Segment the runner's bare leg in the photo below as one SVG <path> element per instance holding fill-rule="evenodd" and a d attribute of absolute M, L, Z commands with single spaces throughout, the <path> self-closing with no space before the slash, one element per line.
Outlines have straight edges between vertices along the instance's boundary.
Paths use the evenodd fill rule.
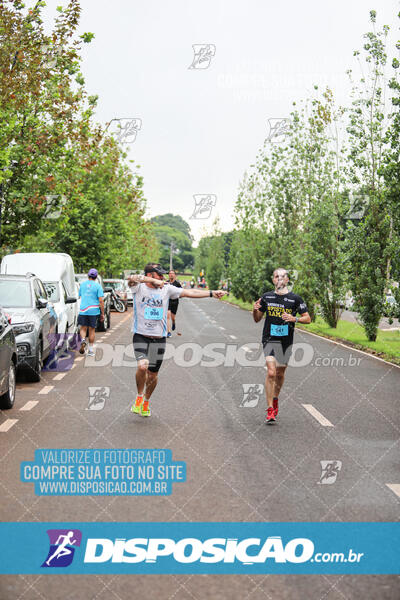
<path fill-rule="evenodd" d="M 279 396 L 280 391 L 283 385 L 285 376 L 286 366 L 277 366 L 276 369 L 275 384 L 274 393 L 273 397 L 274 397 L 278 398 Z"/>
<path fill-rule="evenodd" d="M 148 371 L 147 376 L 145 395 L 145 400 L 150 400 L 150 398 L 157 384 L 158 378 L 158 373 L 150 371 Z"/>
<path fill-rule="evenodd" d="M 266 398 L 268 407 L 273 407 L 273 401 L 275 389 L 276 381 L 276 359 L 272 356 L 268 356 L 266 359 L 266 363 L 267 373 L 265 383 Z"/>
<path fill-rule="evenodd" d="M 148 367 L 149 363 L 148 359 L 143 359 L 138 361 L 138 367 L 136 373 L 136 378 L 137 392 L 139 396 L 143 395 L 144 390 L 148 375 Z"/>

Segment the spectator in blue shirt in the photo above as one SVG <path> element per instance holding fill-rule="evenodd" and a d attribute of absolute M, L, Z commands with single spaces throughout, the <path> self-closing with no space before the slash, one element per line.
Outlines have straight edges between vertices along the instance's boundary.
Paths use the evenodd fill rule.
<path fill-rule="evenodd" d="M 89 331 L 89 341 L 88 356 L 95 356 L 93 345 L 95 340 L 95 331 L 97 323 L 97 319 L 100 318 L 100 321 L 104 321 L 104 293 L 100 284 L 96 281 L 98 274 L 97 270 L 93 268 L 88 271 L 88 279 L 80 284 L 79 295 L 81 299 L 79 316 L 78 317 L 78 325 L 80 325 L 80 331 L 81 343 L 79 353 L 84 354 L 87 345 L 86 338 L 87 328 Z"/>

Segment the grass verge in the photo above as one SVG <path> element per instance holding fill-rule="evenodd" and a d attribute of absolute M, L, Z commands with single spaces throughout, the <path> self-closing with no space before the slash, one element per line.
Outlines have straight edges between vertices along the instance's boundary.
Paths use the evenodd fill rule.
<path fill-rule="evenodd" d="M 384 359 L 397 365 L 400 365 L 400 331 L 392 331 L 378 330 L 377 340 L 374 342 L 369 341 L 362 326 L 345 320 L 339 320 L 336 330 L 332 328 L 318 315 L 316 321 L 308 325 L 297 324 L 296 327 L 345 344 L 353 348 L 359 349 Z M 229 297 L 226 297 L 222 300 L 246 310 L 252 310 L 252 304 L 239 299 L 230 294 Z"/>

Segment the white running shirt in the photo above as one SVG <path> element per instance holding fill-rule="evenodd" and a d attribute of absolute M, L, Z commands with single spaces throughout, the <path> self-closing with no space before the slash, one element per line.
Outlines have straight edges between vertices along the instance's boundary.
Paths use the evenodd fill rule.
<path fill-rule="evenodd" d="M 163 288 L 153 288 L 149 287 L 144 283 L 138 283 L 131 287 L 133 302 L 133 313 L 132 332 L 151 337 L 165 337 L 167 334 L 167 316 L 169 299 L 178 299 L 183 291 L 182 289 L 166 283 Z"/>

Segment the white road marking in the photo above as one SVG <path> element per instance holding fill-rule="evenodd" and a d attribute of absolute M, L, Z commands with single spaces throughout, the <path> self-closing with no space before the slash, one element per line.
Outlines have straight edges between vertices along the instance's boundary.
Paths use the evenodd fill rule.
<path fill-rule="evenodd" d="M 400 484 L 385 484 L 399 497 L 400 497 Z"/>
<path fill-rule="evenodd" d="M 41 389 L 38 393 L 39 395 L 48 394 L 53 388 L 54 390 L 54 386 L 45 386 L 45 387 Z"/>
<path fill-rule="evenodd" d="M 70 370 L 71 370 L 76 367 L 76 364 L 73 364 Z"/>
<path fill-rule="evenodd" d="M 84 360 L 84 356 L 78 356 L 80 357 L 76 357 L 75 360 L 75 361 L 79 361 Z"/>
<path fill-rule="evenodd" d="M 224 330 L 225 330 L 225 328 L 221 326 L 219 326 L 219 329 Z"/>
<path fill-rule="evenodd" d="M 309 404 L 302 404 L 303 407 L 319 422 L 322 426 L 333 427 L 334 425 L 316 409 L 313 405 Z"/>
<path fill-rule="evenodd" d="M 29 411 L 36 406 L 39 402 L 37 401 L 28 401 L 24 406 L 20 408 L 20 411 Z"/>
<path fill-rule="evenodd" d="M 66 373 L 65 372 L 63 373 L 59 373 L 53 377 L 54 378 L 52 379 L 57 381 L 63 379 L 65 377 Z"/>
<path fill-rule="evenodd" d="M 0 432 L 6 432 L 18 422 L 18 419 L 7 419 L 7 420 L 3 422 L 0 426 Z"/>
<path fill-rule="evenodd" d="M 237 339 L 237 337 L 235 335 L 229 334 L 229 337 L 232 339 Z"/>

